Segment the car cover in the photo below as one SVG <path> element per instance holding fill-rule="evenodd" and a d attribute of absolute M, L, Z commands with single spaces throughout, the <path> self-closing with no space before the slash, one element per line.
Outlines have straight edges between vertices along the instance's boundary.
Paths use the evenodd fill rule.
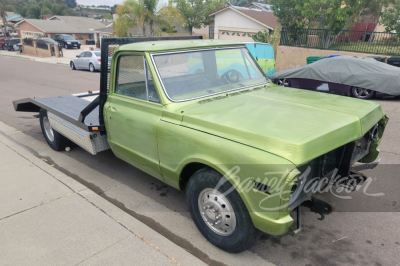
<path fill-rule="evenodd" d="M 368 89 L 396 96 L 400 95 L 400 67 L 395 67 L 378 61 L 372 58 L 365 58 L 346 56 L 340 56 L 336 57 L 323 59 L 302 67 L 280 71 L 268 77 L 273 80 L 275 79 L 294 78 L 309 79 L 336 83 Z"/>

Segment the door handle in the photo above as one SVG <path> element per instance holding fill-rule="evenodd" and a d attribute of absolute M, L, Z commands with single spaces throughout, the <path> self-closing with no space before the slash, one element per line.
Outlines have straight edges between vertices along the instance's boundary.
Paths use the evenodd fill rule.
<path fill-rule="evenodd" d="M 109 106 L 108 109 L 113 112 L 116 112 L 118 110 L 116 108 Z"/>

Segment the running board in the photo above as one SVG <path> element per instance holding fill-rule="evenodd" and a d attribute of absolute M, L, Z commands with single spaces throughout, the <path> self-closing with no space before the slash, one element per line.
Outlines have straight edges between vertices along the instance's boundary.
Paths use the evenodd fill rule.
<path fill-rule="evenodd" d="M 101 135 L 99 131 L 94 131 L 90 132 L 83 129 L 52 113 L 48 112 L 48 116 L 50 124 L 53 129 L 73 142 L 93 155 L 95 155 L 99 152 L 110 149 L 107 139 L 107 135 Z"/>

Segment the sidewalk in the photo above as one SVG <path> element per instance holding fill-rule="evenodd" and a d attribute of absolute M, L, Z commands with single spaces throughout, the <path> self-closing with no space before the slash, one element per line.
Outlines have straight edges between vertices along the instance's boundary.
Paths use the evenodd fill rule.
<path fill-rule="evenodd" d="M 205 265 L 203 262 L 101 197 L 81 184 L 52 167 L 15 143 L 9 136 L 16 130 L 0 122 L 0 177 L 0 265 L 180 265 Z"/>
<path fill-rule="evenodd" d="M 20 54 L 20 52 L 18 51 L 14 51 L 0 50 L 0 55 L 12 57 L 24 58 L 25 59 L 35 61 L 56 64 L 70 65 L 70 60 L 80 54 L 84 51 L 89 51 L 90 47 L 95 48 L 95 50 L 99 50 L 100 49 L 96 49 L 94 45 L 82 45 L 80 49 L 64 49 L 62 50 L 64 55 L 63 57 L 39 57 Z"/>

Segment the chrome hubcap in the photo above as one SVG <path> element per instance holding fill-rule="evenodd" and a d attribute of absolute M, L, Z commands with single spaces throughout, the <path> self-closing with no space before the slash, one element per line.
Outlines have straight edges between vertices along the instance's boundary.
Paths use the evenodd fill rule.
<path fill-rule="evenodd" d="M 355 88 L 355 92 L 356 96 L 363 98 L 367 97 L 371 94 L 371 90 L 367 89 L 359 88 Z"/>
<path fill-rule="evenodd" d="M 234 210 L 228 199 L 223 196 L 223 194 L 216 190 L 210 188 L 206 188 L 199 194 L 198 201 L 198 206 L 203 220 L 206 224 L 211 230 L 219 235 L 223 236 L 227 236 L 231 235 L 234 231 L 236 227 L 236 218 Z"/>
<path fill-rule="evenodd" d="M 287 79 L 279 79 L 278 82 L 279 87 L 280 86 L 287 87 L 289 86 L 289 83 Z"/>
<path fill-rule="evenodd" d="M 45 133 L 48 139 L 52 142 L 54 141 L 54 133 L 52 129 L 49 121 L 47 117 L 44 117 L 43 121 L 43 125 L 44 127 Z"/>
<path fill-rule="evenodd" d="M 94 70 L 93 65 L 90 65 L 90 71 L 93 72 Z"/>

